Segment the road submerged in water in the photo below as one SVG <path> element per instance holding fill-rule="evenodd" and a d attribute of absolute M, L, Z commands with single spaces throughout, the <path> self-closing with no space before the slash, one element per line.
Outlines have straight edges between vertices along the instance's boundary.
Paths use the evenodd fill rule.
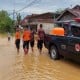
<path fill-rule="evenodd" d="M 47 49 L 43 48 L 43 50 L 42 54 L 39 54 L 38 50 L 37 49 L 36 43 L 35 42 L 34 52 L 31 52 L 31 49 L 29 50 L 29 54 L 25 56 L 22 48 L 22 44 L 21 42 L 21 47 L 19 55 L 16 51 L 16 49 L 14 43 L 14 38 L 12 38 L 10 42 L 7 41 L 7 37 L 3 37 L 3 39 L 1 36 L 0 41 L 0 80 L 80 80 L 80 65 L 75 63 L 71 61 L 65 60 L 63 59 L 55 61 L 53 60 L 49 57 Z"/>

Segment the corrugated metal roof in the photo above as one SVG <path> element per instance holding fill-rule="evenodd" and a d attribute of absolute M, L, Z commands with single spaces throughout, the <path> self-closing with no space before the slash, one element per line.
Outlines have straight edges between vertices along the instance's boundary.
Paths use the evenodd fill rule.
<path fill-rule="evenodd" d="M 65 11 L 63 12 L 62 13 L 56 20 L 56 21 L 61 19 L 64 14 L 68 12 L 75 16 L 76 17 L 80 17 L 80 6 L 79 5 L 77 6 L 73 7 L 75 8 L 63 10 Z"/>

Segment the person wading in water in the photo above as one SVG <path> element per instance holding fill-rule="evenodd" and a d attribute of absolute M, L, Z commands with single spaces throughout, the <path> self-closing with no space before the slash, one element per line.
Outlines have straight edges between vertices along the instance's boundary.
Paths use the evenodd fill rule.
<path fill-rule="evenodd" d="M 40 54 L 42 51 L 44 40 L 45 32 L 44 32 L 42 24 L 40 24 L 40 28 L 38 30 L 38 38 L 37 47 L 38 47 Z"/>
<path fill-rule="evenodd" d="M 27 54 L 29 50 L 29 48 L 30 36 L 31 32 L 30 34 L 30 30 L 28 30 L 28 27 L 26 27 L 24 28 L 23 37 L 23 45 L 24 53 Z"/>
<path fill-rule="evenodd" d="M 33 49 L 35 40 L 34 39 L 34 34 L 35 34 L 32 28 L 31 30 L 30 41 L 30 45 L 33 53 L 34 50 Z"/>
<path fill-rule="evenodd" d="M 19 52 L 20 46 L 20 29 L 18 28 L 16 28 L 15 39 L 15 43 L 17 50 L 17 52 Z"/>

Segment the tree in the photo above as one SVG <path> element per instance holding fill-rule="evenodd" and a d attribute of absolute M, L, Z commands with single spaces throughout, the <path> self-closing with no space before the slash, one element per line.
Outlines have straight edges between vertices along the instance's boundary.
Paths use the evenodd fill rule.
<path fill-rule="evenodd" d="M 61 13 L 66 9 L 60 9 L 62 8 L 58 9 L 57 8 L 56 13 L 62 14 Z"/>
<path fill-rule="evenodd" d="M 0 30 L 1 34 L 3 32 L 12 32 L 13 28 L 12 27 L 12 20 L 9 16 L 7 12 L 7 11 L 2 10 L 1 12 L 0 10 Z"/>

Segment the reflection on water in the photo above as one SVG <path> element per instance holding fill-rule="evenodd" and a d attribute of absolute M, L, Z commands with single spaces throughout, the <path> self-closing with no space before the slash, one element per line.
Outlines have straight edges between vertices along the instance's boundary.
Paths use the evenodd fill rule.
<path fill-rule="evenodd" d="M 30 50 L 29 53 L 29 54 L 25 56 L 23 52 L 22 48 L 21 49 L 20 54 L 17 54 L 16 51 L 14 43 L 14 40 L 10 40 L 12 41 L 9 43 L 6 38 L 1 39 L 0 37 L 0 80 L 80 80 L 80 66 L 77 64 L 63 60 L 55 61 L 51 59 L 50 58 L 48 54 L 47 55 L 47 51 L 44 47 L 43 52 L 43 54 L 39 54 L 38 49 L 37 51 L 36 44 L 34 50 L 33 54 Z M 22 47 L 22 44 L 21 46 Z"/>

